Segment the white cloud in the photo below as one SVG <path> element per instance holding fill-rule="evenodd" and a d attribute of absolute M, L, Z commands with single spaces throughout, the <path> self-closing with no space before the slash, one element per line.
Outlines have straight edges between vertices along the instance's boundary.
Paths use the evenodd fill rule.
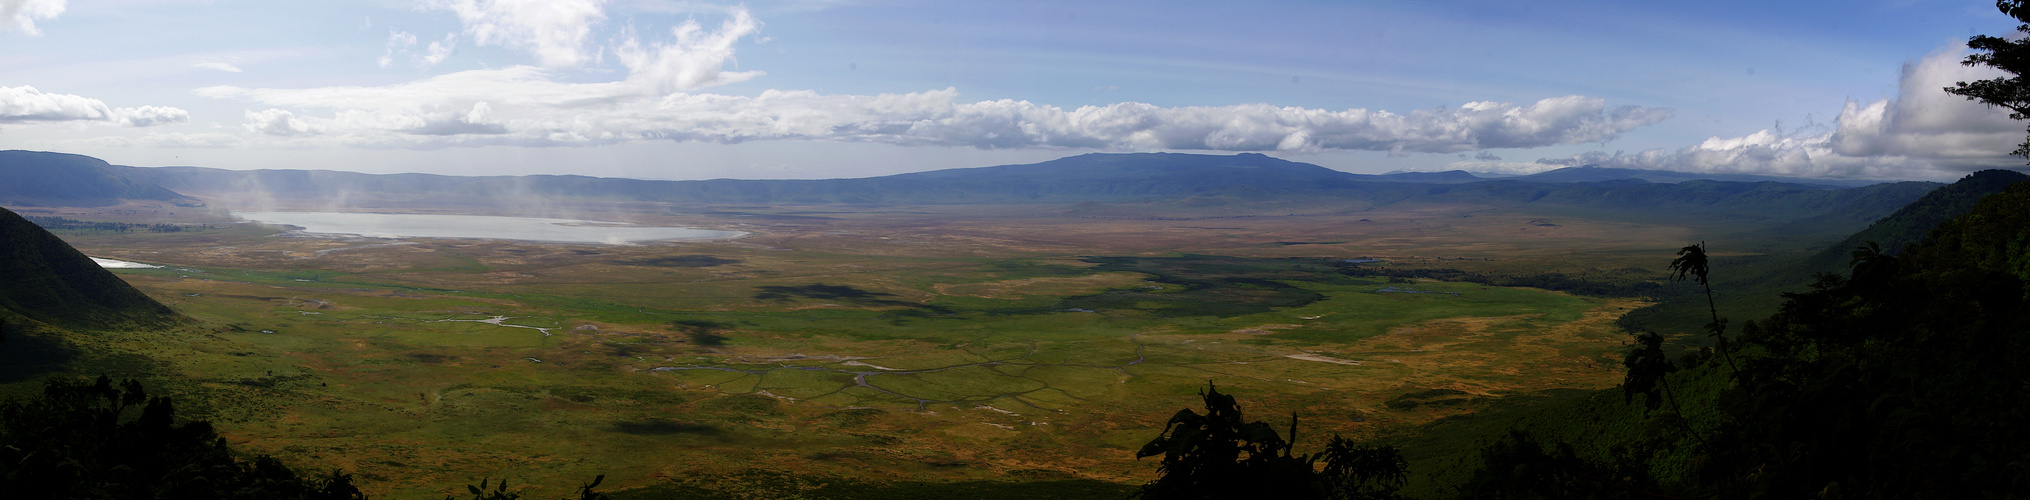
<path fill-rule="evenodd" d="M 468 35 L 480 46 L 505 46 L 528 51 L 547 67 L 567 67 L 577 65 L 589 59 L 585 47 L 592 25 L 604 19 L 603 6 L 606 0 L 430 0 L 425 3 L 426 7 L 451 11 L 459 17 Z"/>
<path fill-rule="evenodd" d="M 406 48 L 417 43 L 416 37 L 412 34 L 400 31 L 391 31 L 385 46 L 383 55 L 375 61 L 380 68 L 387 68 L 392 65 L 395 53 L 399 50 L 406 51 Z"/>
<path fill-rule="evenodd" d="M 407 56 L 418 69 L 428 69 L 444 62 L 455 52 L 457 41 L 457 33 L 447 33 L 442 40 L 432 41 L 427 45 L 424 54 L 412 54 L 410 49 L 420 41 L 414 34 L 400 31 L 391 31 L 388 39 L 385 44 L 383 55 L 376 59 L 376 64 L 383 69 L 391 67 L 399 55 Z"/>
<path fill-rule="evenodd" d="M 629 81 L 644 86 L 659 95 L 673 92 L 742 81 L 761 75 L 759 71 L 739 72 L 726 72 L 723 67 L 734 58 L 736 41 L 759 31 L 760 25 L 745 8 L 733 10 L 731 18 L 723 22 L 716 31 L 708 32 L 692 19 L 671 30 L 675 40 L 671 43 L 643 47 L 640 41 L 630 32 L 622 44 L 614 49 L 615 55 L 629 71 Z"/>
<path fill-rule="evenodd" d="M 243 71 L 242 69 L 227 63 L 221 62 L 204 62 L 191 65 L 195 68 L 210 69 L 235 73 L 239 73 Z"/>
<path fill-rule="evenodd" d="M 1700 144 L 1673 151 L 1661 149 L 1630 153 L 1591 152 L 1567 158 L 1541 159 L 1534 163 L 1458 162 L 1442 168 L 1515 173 L 1528 173 L 1578 165 L 1725 173 L 1745 173 L 1817 178 L 1898 179 L 1906 178 L 1949 179 L 1977 169 L 2019 167 L 2024 160 L 2008 155 L 2025 137 L 2025 123 L 2009 119 L 2005 110 L 1992 109 L 1941 90 L 1957 83 L 2004 76 L 1991 68 L 1962 66 L 1965 50 L 1941 50 L 1903 68 L 1897 97 L 1865 103 L 1848 100 L 1833 126 L 1810 128 L 1800 131 L 1763 130 L 1743 137 L 1711 137 Z"/>
<path fill-rule="evenodd" d="M 79 121 L 86 122 L 105 122 L 138 127 L 188 121 L 187 111 L 171 107 L 145 106 L 134 108 L 112 108 L 100 100 L 71 94 L 46 93 L 29 86 L 0 87 L 0 123 L 49 122 Z"/>
<path fill-rule="evenodd" d="M 0 87 L 0 123 L 34 121 L 75 121 L 106 120 L 111 116 L 111 110 L 101 101 L 76 95 L 44 93 L 32 87 Z"/>
<path fill-rule="evenodd" d="M 38 19 L 53 19 L 65 12 L 67 0 L 0 0 L 0 30 L 13 29 L 31 35 L 37 35 L 41 33 L 34 21 Z"/>
<path fill-rule="evenodd" d="M 433 41 L 428 45 L 426 54 L 417 58 L 419 66 L 426 69 L 440 64 L 452 54 L 456 47 L 456 33 L 450 33 L 441 41 Z"/>
<path fill-rule="evenodd" d="M 120 108 L 114 109 L 111 116 L 112 120 L 122 125 L 136 127 L 144 127 L 174 123 L 182 123 L 188 121 L 188 113 L 184 110 L 172 107 L 148 106 L 142 106 L 133 108 Z"/>
<path fill-rule="evenodd" d="M 319 133 L 323 127 L 312 124 L 308 121 L 299 119 L 290 111 L 279 109 L 268 109 L 257 112 L 253 111 L 244 112 L 247 123 L 244 127 L 250 131 L 276 136 L 289 136 L 310 135 Z"/>

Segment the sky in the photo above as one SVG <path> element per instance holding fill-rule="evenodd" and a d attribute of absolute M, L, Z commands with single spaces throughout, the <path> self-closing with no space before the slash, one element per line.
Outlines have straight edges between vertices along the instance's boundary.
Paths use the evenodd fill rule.
<path fill-rule="evenodd" d="M 1454 170 L 1524 173 L 1581 165 L 1852 179 L 1950 180 L 1982 168 L 2021 168 L 2026 159 L 2007 154 L 2025 139 L 2025 123 L 1939 89 L 2001 73 L 1961 65 L 1969 35 L 2010 33 L 2017 25 L 1986 1 L 1695 2 L 1331 1 L 920 1 L 789 0 L 736 3 L 680 0 L 0 0 L 0 148 L 82 153 L 125 165 L 317 169 L 474 175 L 569 174 L 657 179 L 861 177 L 950 168 L 1026 163 L 1091 152 L 1261 153 L 1355 173 Z"/>

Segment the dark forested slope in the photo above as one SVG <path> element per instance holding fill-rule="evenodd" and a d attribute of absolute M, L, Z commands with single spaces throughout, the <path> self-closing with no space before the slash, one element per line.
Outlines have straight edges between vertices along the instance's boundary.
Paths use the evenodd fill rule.
<path fill-rule="evenodd" d="M 1962 214 L 1939 224 L 1900 254 L 1871 251 L 1849 252 L 1850 272 L 1822 275 L 1805 291 L 1766 298 L 1782 304 L 1771 317 L 1741 323 L 1728 352 L 1695 352 L 1675 357 L 1661 350 L 1655 337 L 1640 336 L 1624 360 L 1627 376 L 1622 387 L 1576 397 L 1559 397 L 1521 411 L 1492 412 L 1438 423 L 1411 440 L 1413 461 L 1421 453 L 1454 458 L 1422 460 L 1426 496 L 1469 498 L 1721 498 L 1940 499 L 2024 498 L 2030 483 L 2030 397 L 2021 362 L 2030 356 L 2030 182 L 2018 182 L 1973 204 Z M 1455 443 L 1476 440 L 1484 444 L 1467 453 Z"/>
<path fill-rule="evenodd" d="M 1885 253 L 1898 254 L 1908 245 L 1920 242 L 1925 235 L 1942 223 L 1966 213 L 1980 200 L 1987 196 L 2004 190 L 2010 185 L 2030 179 L 2030 175 L 2008 170 L 1984 170 L 1967 176 L 1955 183 L 1932 191 L 1872 224 L 1864 230 L 1807 258 L 1804 263 L 1796 267 L 1815 272 L 1835 272 L 1843 270 L 1851 251 L 1870 242 L 1876 242 Z"/>
<path fill-rule="evenodd" d="M 143 322 L 152 324 L 170 320 L 176 315 L 171 310 L 145 295 L 58 238 L 11 211 L 0 209 L 0 277 L 0 315 L 9 314 L 50 324 L 93 327 Z"/>
<path fill-rule="evenodd" d="M 1853 197 L 1848 209 L 1827 211 L 1822 215 L 1779 226 L 1775 230 L 1798 234 L 1869 223 L 1867 227 L 1829 245 L 1802 254 L 1717 259 L 1713 285 L 1721 314 L 1756 318 L 1776 312 L 1779 293 L 1804 291 L 1817 273 L 1845 273 L 1853 251 L 1875 241 L 1884 252 L 1895 254 L 1907 245 L 1916 243 L 1940 223 L 1971 211 L 1975 202 L 2016 182 L 2030 180 L 2025 174 L 2004 170 L 1987 170 L 1973 173 L 1952 184 L 1934 189 L 1919 183 L 1900 183 L 1869 186 L 1879 195 Z M 1696 287 L 1668 287 L 1658 304 L 1627 313 L 1622 323 L 1632 328 L 1654 330 L 1668 334 L 1688 334 L 1700 331 L 1707 304 L 1704 295 L 1684 295 Z M 1897 202 L 1918 193 L 1914 201 Z M 1750 250 L 1723 246 L 1724 251 Z M 1688 337 L 1695 345 L 1701 337 Z"/>

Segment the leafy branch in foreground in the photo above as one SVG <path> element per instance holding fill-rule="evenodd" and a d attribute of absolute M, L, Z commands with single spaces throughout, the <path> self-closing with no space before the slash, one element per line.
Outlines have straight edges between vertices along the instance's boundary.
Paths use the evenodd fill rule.
<path fill-rule="evenodd" d="M 2011 76 L 1969 82 L 1958 82 L 1953 86 L 1944 88 L 1945 92 L 1963 96 L 1972 101 L 1978 101 L 1991 107 L 2001 107 L 2010 110 L 2009 118 L 2019 120 L 2030 119 L 2030 76 L 2030 41 L 2019 37 L 2001 37 L 1986 35 L 1975 35 L 1968 40 L 1967 47 L 1976 51 L 1961 62 L 1966 66 L 1986 66 L 2006 72 Z M 2017 27 L 2018 34 L 2030 34 L 2030 6 L 2023 0 L 1997 0 L 1996 5 L 1999 10 L 2023 23 Z M 2030 156 L 2030 137 L 2010 153 L 2019 156 Z"/>
<path fill-rule="evenodd" d="M 1361 446 L 1335 435 L 1324 452 L 1316 455 L 1293 455 L 1293 443 L 1284 440 L 1269 423 L 1245 421 L 1235 399 L 1210 387 L 1201 394 L 1206 414 L 1182 409 L 1167 422 L 1164 432 L 1137 452 L 1137 458 L 1163 455 L 1159 478 L 1145 485 L 1136 497 L 1147 499 L 1285 498 L 1292 499 L 1393 499 L 1407 477 L 1407 465 L 1395 448 L 1387 446 Z M 1297 436 L 1297 418 L 1292 414 L 1290 429 L 1291 441 Z M 1321 459 L 1327 463 L 1322 473 L 1314 468 Z"/>
<path fill-rule="evenodd" d="M 472 496 L 472 500 L 520 500 L 522 496 L 520 492 L 508 492 L 508 480 L 503 478 L 497 483 L 497 487 L 488 490 L 489 479 L 483 477 L 481 483 L 477 485 L 466 485 L 467 490 Z M 591 482 L 581 486 L 578 491 L 578 500 L 611 500 L 610 496 L 593 491 L 603 480 L 605 475 L 599 475 Z M 445 500 L 454 500 L 453 496 L 446 495 Z"/>
<path fill-rule="evenodd" d="M 1624 402 L 1632 402 L 1634 395 L 1643 393 L 1648 411 L 1659 408 L 1658 391 L 1662 392 L 1671 403 L 1677 421 L 1685 431 L 1703 446 L 1707 442 L 1682 415 L 1686 413 L 1669 384 L 1669 374 L 1678 370 L 1662 349 L 1663 337 L 1655 332 L 1646 332 L 1636 336 L 1637 347 L 1629 352 L 1624 360 L 1624 366 L 1627 370 L 1623 384 Z"/>

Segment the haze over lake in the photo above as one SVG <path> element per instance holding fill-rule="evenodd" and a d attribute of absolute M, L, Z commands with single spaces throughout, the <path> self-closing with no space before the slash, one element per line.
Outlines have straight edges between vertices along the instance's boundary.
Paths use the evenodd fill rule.
<path fill-rule="evenodd" d="M 455 238 L 496 239 L 549 242 L 619 244 L 648 241 L 720 239 L 742 236 L 743 232 L 676 227 L 639 226 L 626 223 L 546 218 L 463 215 L 346 213 L 341 212 L 252 212 L 236 214 L 249 221 L 300 227 L 305 234 L 352 235 L 379 238 Z"/>

